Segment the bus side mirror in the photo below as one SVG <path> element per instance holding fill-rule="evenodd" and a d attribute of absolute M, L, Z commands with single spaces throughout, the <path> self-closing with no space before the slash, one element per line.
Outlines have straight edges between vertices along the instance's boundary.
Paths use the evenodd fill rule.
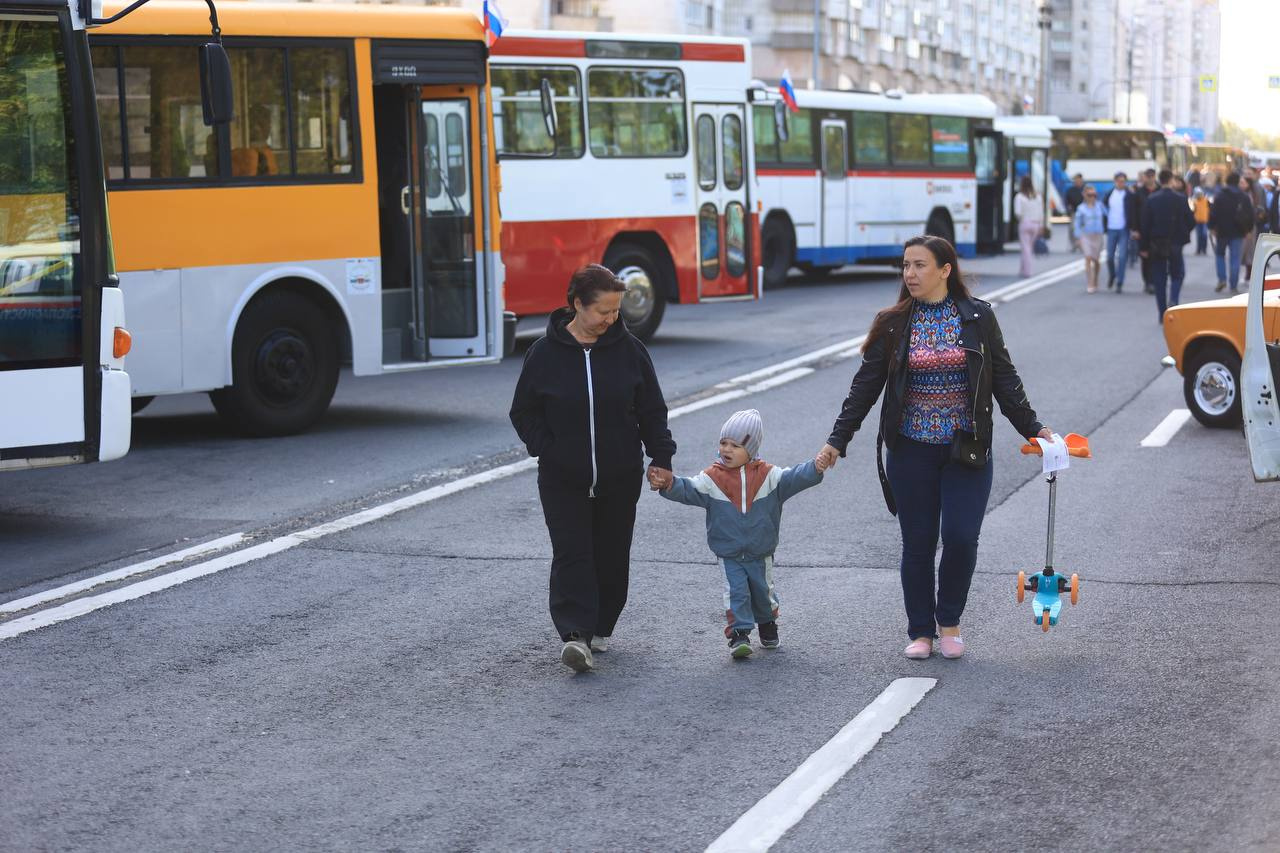
<path fill-rule="evenodd" d="M 211 42 L 201 46 L 199 52 L 200 81 L 204 124 L 208 127 L 232 122 L 234 115 L 232 77 L 229 59 L 221 43 Z"/>
<path fill-rule="evenodd" d="M 540 98 L 545 127 L 549 136 L 554 142 L 558 135 L 558 118 L 551 83 L 547 78 L 542 78 L 540 86 Z"/>
<path fill-rule="evenodd" d="M 789 139 L 789 119 L 787 105 L 781 101 L 774 102 L 774 120 L 776 136 L 782 142 L 787 142 Z"/>

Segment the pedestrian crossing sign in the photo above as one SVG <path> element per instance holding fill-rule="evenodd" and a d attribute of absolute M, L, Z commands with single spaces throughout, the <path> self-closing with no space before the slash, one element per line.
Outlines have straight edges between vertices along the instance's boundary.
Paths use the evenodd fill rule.
<path fill-rule="evenodd" d="M 1199 76 L 1199 91 L 1205 93 L 1212 93 L 1217 91 L 1217 79 L 1216 75 L 1210 74 L 1204 74 Z"/>

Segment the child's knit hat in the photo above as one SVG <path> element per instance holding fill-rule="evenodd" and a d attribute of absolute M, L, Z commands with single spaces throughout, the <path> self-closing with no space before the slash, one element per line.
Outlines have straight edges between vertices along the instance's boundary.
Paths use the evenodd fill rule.
<path fill-rule="evenodd" d="M 728 419 L 722 427 L 720 434 L 720 439 L 729 439 L 745 448 L 752 460 L 758 458 L 763 436 L 763 425 L 760 413 L 755 408 L 736 412 Z"/>

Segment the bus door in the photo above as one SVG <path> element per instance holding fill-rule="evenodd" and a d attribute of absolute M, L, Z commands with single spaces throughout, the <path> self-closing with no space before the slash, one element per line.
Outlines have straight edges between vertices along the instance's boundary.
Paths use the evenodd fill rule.
<path fill-rule="evenodd" d="M 489 317 L 480 256 L 483 248 L 482 220 L 484 199 L 477 178 L 481 167 L 475 135 L 478 118 L 475 90 L 468 86 L 423 87 L 413 108 L 417 119 L 410 122 L 411 184 L 409 188 L 413 264 L 412 269 L 413 351 L 417 358 L 485 356 Z"/>
<path fill-rule="evenodd" d="M 1002 193 L 1003 165 L 1002 143 L 1004 135 L 991 128 L 978 127 L 974 132 L 975 171 L 976 177 L 977 230 L 976 239 L 978 250 L 984 253 L 995 253 L 1000 251 L 1004 242 L 1002 231 L 1004 212 Z"/>
<path fill-rule="evenodd" d="M 849 260 L 846 247 L 850 246 L 848 222 L 849 202 L 848 198 L 846 125 L 842 120 L 826 119 L 821 122 L 821 151 L 822 161 L 821 201 L 822 217 L 821 228 L 824 259 L 822 265 L 841 265 Z"/>
<path fill-rule="evenodd" d="M 697 221 L 699 264 L 699 294 L 705 298 L 750 295 L 754 289 L 749 261 L 750 253 L 747 207 L 746 151 L 744 109 L 743 105 L 694 104 L 695 140 L 695 160 L 698 210 Z"/>

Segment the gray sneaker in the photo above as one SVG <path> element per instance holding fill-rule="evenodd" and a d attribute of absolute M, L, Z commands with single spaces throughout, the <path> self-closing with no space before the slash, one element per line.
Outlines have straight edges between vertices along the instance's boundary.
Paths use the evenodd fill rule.
<path fill-rule="evenodd" d="M 599 653 L 608 652 L 610 637 L 606 636 L 593 636 L 590 642 L 590 647 L 593 652 Z"/>
<path fill-rule="evenodd" d="M 561 662 L 576 672 L 583 673 L 593 669 L 593 659 L 590 647 L 579 639 L 572 638 L 564 643 L 561 654 Z"/>

